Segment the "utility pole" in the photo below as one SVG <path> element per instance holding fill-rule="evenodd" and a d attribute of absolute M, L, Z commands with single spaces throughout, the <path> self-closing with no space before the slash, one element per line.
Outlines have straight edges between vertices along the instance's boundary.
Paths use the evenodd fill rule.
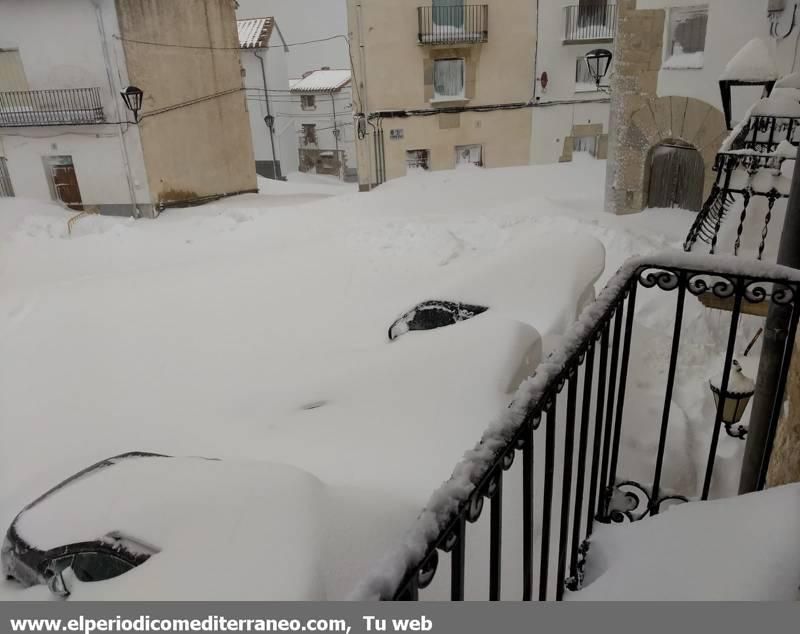
<path fill-rule="evenodd" d="M 343 167 L 340 159 L 339 146 L 339 132 L 336 113 L 335 100 L 333 91 L 330 92 L 332 106 L 333 126 L 334 127 L 333 134 L 335 140 L 336 160 L 339 161 L 339 177 L 341 181 L 343 178 Z"/>
<path fill-rule="evenodd" d="M 259 60 L 261 67 L 265 98 L 267 115 L 271 121 L 274 121 L 271 110 L 270 99 L 264 58 L 259 53 L 262 51 L 256 51 L 255 55 Z M 276 155 L 275 148 L 274 131 L 272 126 L 268 126 L 273 162 L 273 175 L 276 180 L 283 180 L 279 159 Z"/>
<path fill-rule="evenodd" d="M 739 490 L 740 494 L 753 492 L 765 486 L 766 465 L 762 462 L 771 452 L 783 403 L 787 368 L 783 366 L 791 361 L 783 359 L 790 331 L 792 314 L 792 307 L 772 303 L 768 313 L 754 399 L 746 445 Z M 778 256 L 776 263 L 800 270 L 800 160 L 796 160 Z"/>

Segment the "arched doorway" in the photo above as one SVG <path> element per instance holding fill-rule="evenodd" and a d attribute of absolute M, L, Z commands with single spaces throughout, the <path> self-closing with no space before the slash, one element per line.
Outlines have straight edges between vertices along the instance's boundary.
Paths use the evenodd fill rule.
<path fill-rule="evenodd" d="M 649 169 L 650 173 L 647 206 L 651 208 L 666 208 L 677 207 L 698 212 L 702 208 L 705 177 L 705 168 L 702 156 L 698 150 L 685 143 L 673 141 L 665 141 L 653 147 L 650 154 Z"/>

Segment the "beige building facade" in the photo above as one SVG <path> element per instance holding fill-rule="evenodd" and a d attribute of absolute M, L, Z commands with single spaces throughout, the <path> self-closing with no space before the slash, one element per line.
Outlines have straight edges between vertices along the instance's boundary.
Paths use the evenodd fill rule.
<path fill-rule="evenodd" d="M 536 40 L 536 0 L 488 0 L 482 5 L 469 5 L 453 0 L 419 0 L 415 2 L 392 0 L 348 0 L 348 14 L 354 75 L 353 99 L 358 133 L 357 148 L 359 182 L 362 190 L 405 174 L 414 167 L 436 170 L 451 169 L 466 163 L 486 167 L 505 167 L 530 163 L 531 114 Z M 514 104 L 504 109 L 493 108 L 500 104 Z"/>
<path fill-rule="evenodd" d="M 179 2 L 161 2 L 157 0 L 116 0 L 121 38 L 123 42 L 129 82 L 144 91 L 143 116 L 140 126 L 141 142 L 150 191 L 156 205 L 192 202 L 212 197 L 257 191 L 250 123 L 243 86 L 235 5 L 234 0 L 183 0 Z M 139 42 L 162 42 L 202 47 L 198 48 L 163 47 Z"/>

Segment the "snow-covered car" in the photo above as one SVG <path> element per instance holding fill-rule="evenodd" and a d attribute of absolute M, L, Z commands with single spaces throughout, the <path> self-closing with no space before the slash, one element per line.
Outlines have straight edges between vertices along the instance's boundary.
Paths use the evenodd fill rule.
<path fill-rule="evenodd" d="M 56 595 L 80 600 L 111 599 L 255 600 L 267 597 L 309 600 L 324 596 L 319 583 L 323 535 L 321 531 L 325 500 L 324 485 L 310 474 L 286 465 L 263 462 L 168 456 L 143 452 L 131 452 L 103 460 L 73 475 L 26 506 L 13 521 L 2 545 L 2 572 L 18 586 L 29 589 L 24 598 Z"/>
<path fill-rule="evenodd" d="M 403 313 L 389 328 L 389 339 L 393 341 L 410 331 L 434 330 L 471 319 L 488 311 L 501 314 L 534 327 L 545 337 L 561 334 L 595 297 L 595 284 L 605 268 L 605 249 L 600 241 L 586 234 L 572 234 L 569 240 L 569 249 L 565 250 L 562 239 L 551 242 L 540 240 L 495 256 L 490 263 L 479 262 L 464 270 L 458 280 L 436 291 L 436 297 L 422 302 Z"/>

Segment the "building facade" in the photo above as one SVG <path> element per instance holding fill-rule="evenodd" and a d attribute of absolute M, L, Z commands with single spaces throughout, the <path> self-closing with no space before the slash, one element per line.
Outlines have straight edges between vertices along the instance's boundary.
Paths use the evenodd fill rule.
<path fill-rule="evenodd" d="M 421 0 L 414 2 L 391 0 L 348 0 L 349 30 L 353 57 L 355 109 L 357 116 L 356 144 L 360 189 L 367 189 L 378 183 L 405 175 L 410 168 L 451 169 L 459 165 L 498 167 L 529 164 L 530 158 L 531 121 L 537 25 L 536 0 L 488 0 L 483 4 L 467 4 L 462 0 Z"/>
<path fill-rule="evenodd" d="M 607 149 L 609 112 L 608 86 L 610 74 L 598 85 L 590 75 L 585 55 L 592 50 L 599 48 L 613 49 L 616 27 L 616 3 L 605 0 L 552 0 L 539 3 L 536 61 L 536 92 L 532 123 L 531 162 L 535 164 L 571 161 L 575 151 L 587 153 L 599 159 L 606 159 Z"/>
<path fill-rule="evenodd" d="M 618 29 L 612 85 L 612 103 L 606 195 L 607 211 L 621 214 L 637 212 L 645 208 L 678 205 L 698 210 L 711 191 L 715 176 L 713 169 L 716 154 L 729 132 L 723 109 L 719 83 L 730 61 L 755 37 L 767 42 L 780 76 L 798 70 L 795 46 L 798 37 L 797 10 L 791 2 L 776 0 L 618 0 Z M 750 106 L 760 98 L 763 87 L 737 89 L 732 105 L 733 122 L 742 120 Z M 665 191 L 662 185 L 673 181 L 681 169 L 689 175 L 689 185 L 679 191 Z"/>
<path fill-rule="evenodd" d="M 0 7 L 0 180 L 6 183 L 0 191 L 17 196 L 59 201 L 76 209 L 112 214 L 154 217 L 165 206 L 188 204 L 256 189 L 250 130 L 243 91 L 233 0 L 188 0 L 179 4 L 142 0 L 4 0 Z M 119 95 L 129 85 L 143 90 L 143 102 L 137 123 Z"/>
<path fill-rule="evenodd" d="M 238 20 L 238 26 L 242 65 L 244 71 L 253 146 L 257 173 L 263 177 L 281 179 L 287 174 L 298 169 L 297 139 L 293 119 L 287 106 L 291 101 L 289 88 L 288 57 L 290 51 L 278 25 L 273 16 Z"/>
<path fill-rule="evenodd" d="M 350 70 L 323 69 L 305 73 L 301 79 L 293 80 L 291 85 L 292 105 L 297 127 L 299 151 L 299 171 L 336 176 L 344 180 L 353 181 L 357 180 L 357 170 L 353 113 L 353 97 L 351 81 L 352 74 Z"/>

